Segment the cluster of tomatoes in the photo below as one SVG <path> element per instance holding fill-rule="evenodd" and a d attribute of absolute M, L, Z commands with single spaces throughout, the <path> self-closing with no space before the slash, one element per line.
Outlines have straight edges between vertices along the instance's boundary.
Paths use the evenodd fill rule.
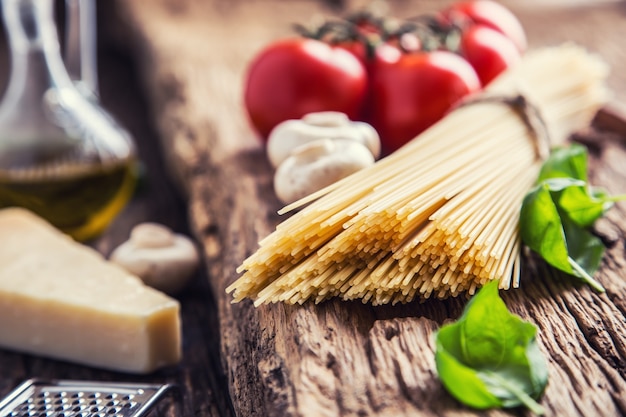
<path fill-rule="evenodd" d="M 337 22 L 328 22 L 305 36 L 275 41 L 260 52 L 250 64 L 245 83 L 245 106 L 252 124 L 263 138 L 267 138 L 272 129 L 282 121 L 299 118 L 308 113 L 323 111 L 338 111 L 347 114 L 350 119 L 368 122 L 379 132 L 384 154 L 391 153 L 439 120 L 463 97 L 481 89 L 504 70 L 519 60 L 526 47 L 526 37 L 520 22 L 510 10 L 491 0 L 471 0 L 457 3 L 431 16 L 421 17 L 390 26 L 389 20 L 362 13 Z"/>

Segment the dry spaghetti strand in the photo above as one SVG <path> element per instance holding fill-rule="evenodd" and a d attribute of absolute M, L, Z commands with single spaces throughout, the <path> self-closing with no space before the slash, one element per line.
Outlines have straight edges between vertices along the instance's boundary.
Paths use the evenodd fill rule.
<path fill-rule="evenodd" d="M 607 97 L 605 82 L 608 70 L 604 63 L 577 46 L 565 45 L 528 53 L 521 63 L 494 81 L 484 93 L 484 97 L 524 97 L 523 104 L 531 103 L 534 115 L 520 114 L 520 108 L 498 100 L 476 98 L 471 104 L 458 107 L 442 120 L 387 158 L 286 208 L 281 212 L 302 209 L 279 225 L 275 231 L 260 242 L 260 248 L 237 269 L 243 274 L 226 291 L 234 293 L 234 302 L 251 297 L 257 305 L 270 302 L 302 303 L 308 300 L 320 302 L 331 297 L 381 304 L 404 302 L 432 297 L 444 298 L 474 291 L 489 281 L 499 280 L 501 288 L 518 287 L 520 262 L 519 212 L 522 200 L 535 181 L 542 162 L 538 155 L 538 125 L 547 132 L 553 145 L 561 144 L 570 133 L 587 125 Z"/>

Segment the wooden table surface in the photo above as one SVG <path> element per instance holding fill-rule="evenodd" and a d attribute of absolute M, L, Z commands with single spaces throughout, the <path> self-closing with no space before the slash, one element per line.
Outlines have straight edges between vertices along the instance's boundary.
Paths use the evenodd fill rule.
<path fill-rule="evenodd" d="M 443 389 L 434 374 L 430 336 L 445 319 L 457 318 L 465 302 L 461 300 L 376 308 L 358 303 L 329 302 L 299 307 L 276 305 L 255 308 L 248 302 L 233 305 L 224 290 L 237 276 L 234 269 L 281 220 L 275 213 L 280 206 L 271 189 L 272 172 L 241 108 L 241 83 L 246 65 L 256 51 L 270 40 L 290 34 L 290 23 L 336 12 L 338 7 L 355 9 L 365 2 L 282 0 L 123 0 L 100 2 L 100 61 L 102 102 L 131 130 L 137 140 L 146 175 L 133 201 L 104 236 L 92 244 L 105 255 L 126 238 L 132 225 L 144 220 L 157 221 L 194 236 L 204 255 L 204 266 L 181 296 L 185 356 L 180 366 L 145 376 L 121 374 L 0 350 L 0 397 L 27 378 L 62 378 L 88 380 L 175 383 L 181 388 L 182 397 L 161 403 L 156 414 L 171 416 L 315 416 L 480 415 L 458 404 Z M 510 309 L 539 325 L 539 344 L 549 359 L 550 382 L 542 402 L 550 415 L 626 415 L 626 264 L 623 236 L 626 226 L 626 209 L 619 203 L 598 227 L 612 244 L 598 277 L 608 290 L 604 296 L 556 279 L 539 264 L 530 267 L 546 281 L 525 283 L 523 289 L 504 294 Z M 614 69 L 609 81 L 617 103 L 626 103 L 626 46 L 626 4 L 617 1 L 577 2 L 531 0 L 506 3 L 517 13 L 527 30 L 531 47 L 575 41 L 600 54 Z M 580 137 L 593 145 L 592 180 L 615 193 L 626 193 L 626 156 L 624 127 L 618 125 L 613 132 L 596 132 Z M 391 12 L 401 16 L 439 8 L 451 1 L 389 1 Z M 528 415 L 523 409 L 490 412 L 486 415 Z"/>

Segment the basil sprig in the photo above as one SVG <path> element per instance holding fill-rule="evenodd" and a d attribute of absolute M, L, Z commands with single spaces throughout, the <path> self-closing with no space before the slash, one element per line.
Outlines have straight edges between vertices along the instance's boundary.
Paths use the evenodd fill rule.
<path fill-rule="evenodd" d="M 521 208 L 520 220 L 521 238 L 526 245 L 541 256 L 547 263 L 560 270 L 581 279 L 599 292 L 604 292 L 604 287 L 592 277 L 598 268 L 604 254 L 605 248 L 601 240 L 590 232 L 589 228 L 617 201 L 626 196 L 611 197 L 604 191 L 590 186 L 587 177 L 587 149 L 578 143 L 567 147 L 555 148 L 542 167 L 536 186 L 526 195 Z"/>
<path fill-rule="evenodd" d="M 458 400 L 471 407 L 481 409 L 500 407 L 508 408 L 522 405 L 527 407 L 536 414 L 544 414 L 544 409 L 536 400 L 541 396 L 548 381 L 547 364 L 535 340 L 536 327 L 509 312 L 505 304 L 499 296 L 497 282 L 493 281 L 482 288 L 468 303 L 461 318 L 457 322 L 442 326 L 436 336 L 436 352 L 435 356 L 437 371 L 444 386 Z"/>

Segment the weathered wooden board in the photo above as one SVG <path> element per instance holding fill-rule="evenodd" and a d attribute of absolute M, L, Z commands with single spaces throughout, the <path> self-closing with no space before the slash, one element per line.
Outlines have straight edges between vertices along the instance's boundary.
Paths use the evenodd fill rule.
<path fill-rule="evenodd" d="M 235 412 L 242 416 L 326 416 L 475 415 L 445 393 L 434 372 L 432 334 L 445 320 L 458 317 L 465 302 L 461 299 L 381 307 L 333 301 L 296 307 L 279 304 L 254 308 L 249 301 L 233 305 L 223 289 L 237 278 L 235 269 L 281 219 L 275 214 L 280 206 L 271 189 L 272 174 L 260 146 L 248 126 L 241 105 L 242 78 L 247 64 L 255 52 L 272 38 L 289 35 L 291 22 L 304 21 L 333 10 L 313 1 L 277 1 L 124 0 L 117 4 L 133 36 L 135 53 L 142 70 L 169 169 L 186 195 L 193 229 L 204 250 L 209 281 L 218 304 L 222 359 Z M 503 294 L 510 309 L 539 326 L 539 345 L 549 360 L 550 382 L 542 402 L 549 415 L 626 415 L 626 282 L 624 232 L 626 228 L 626 207 L 619 203 L 597 227 L 611 248 L 598 277 L 608 291 L 601 295 L 556 276 L 531 258 L 526 265 L 521 289 Z M 608 2 L 568 7 L 534 1 L 511 5 L 526 25 L 532 46 L 575 40 L 602 55 L 617 70 L 626 57 L 622 44 L 626 31 L 623 3 Z M 626 135 L 595 133 L 582 136 L 593 145 L 592 180 L 615 193 L 626 192 Z M 408 15 L 441 7 L 445 2 L 389 2 L 394 13 Z M 626 74 L 617 72 L 610 80 L 618 102 L 626 99 Z M 524 410 L 511 410 L 514 415 L 526 415 Z M 507 415 L 502 411 L 490 411 L 488 415 Z"/>

